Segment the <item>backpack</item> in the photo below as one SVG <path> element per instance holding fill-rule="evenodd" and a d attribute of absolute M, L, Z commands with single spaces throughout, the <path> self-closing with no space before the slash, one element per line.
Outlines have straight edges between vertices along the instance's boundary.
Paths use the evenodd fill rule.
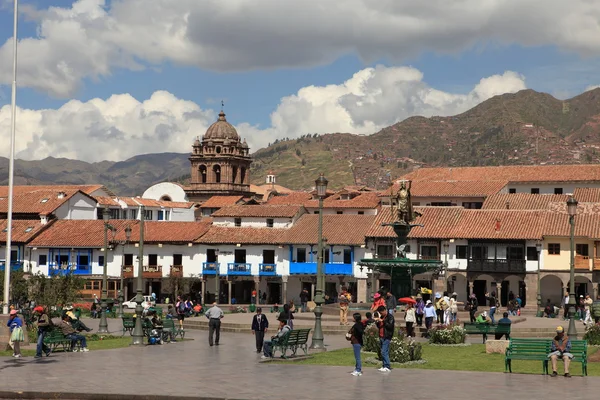
<path fill-rule="evenodd" d="M 180 301 L 177 306 L 177 310 L 179 314 L 184 314 L 186 309 L 185 302 L 181 301 Z"/>

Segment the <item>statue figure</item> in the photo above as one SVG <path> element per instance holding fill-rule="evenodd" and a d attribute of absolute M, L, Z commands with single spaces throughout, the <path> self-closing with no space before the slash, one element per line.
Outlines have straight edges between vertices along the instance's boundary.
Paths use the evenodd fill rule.
<path fill-rule="evenodd" d="M 395 196 L 397 206 L 396 211 L 396 221 L 402 224 L 408 225 L 417 218 L 416 217 L 422 214 L 413 211 L 411 199 L 410 188 L 410 181 L 401 181 L 400 187 L 397 192 Z M 408 182 L 408 187 L 406 183 L 406 182 Z"/>

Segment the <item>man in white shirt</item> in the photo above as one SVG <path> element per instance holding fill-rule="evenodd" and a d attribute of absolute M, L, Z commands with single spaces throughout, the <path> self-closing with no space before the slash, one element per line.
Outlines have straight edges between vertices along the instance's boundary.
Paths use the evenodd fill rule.
<path fill-rule="evenodd" d="M 218 307 L 216 301 L 206 313 L 205 315 L 209 320 L 209 345 L 213 347 L 213 334 L 214 336 L 214 344 L 218 346 L 220 338 L 220 330 L 221 320 L 224 315 L 222 310 Z"/>

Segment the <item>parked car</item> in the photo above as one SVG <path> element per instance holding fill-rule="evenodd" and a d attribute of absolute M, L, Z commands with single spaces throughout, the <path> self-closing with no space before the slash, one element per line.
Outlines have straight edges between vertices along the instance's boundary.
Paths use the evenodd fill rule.
<path fill-rule="evenodd" d="M 135 309 L 137 304 L 136 303 L 136 297 L 134 297 L 129 301 L 123 302 L 123 307 L 129 309 Z M 153 302 L 152 296 L 143 296 L 144 298 L 142 305 L 143 308 L 146 308 L 147 305 L 153 306 L 156 304 L 154 300 Z"/>

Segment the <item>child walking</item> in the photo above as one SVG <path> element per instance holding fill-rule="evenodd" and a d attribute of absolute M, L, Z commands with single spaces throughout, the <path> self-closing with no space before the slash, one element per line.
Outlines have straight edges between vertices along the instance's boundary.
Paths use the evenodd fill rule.
<path fill-rule="evenodd" d="M 361 313 L 353 313 L 354 324 L 349 332 L 350 336 L 350 340 L 353 348 L 355 360 L 355 370 L 351 374 L 354 376 L 362 376 L 361 351 L 363 344 L 363 338 L 364 326 L 361 320 Z"/>
<path fill-rule="evenodd" d="M 22 329 L 22 321 L 17 314 L 17 310 L 11 310 L 7 324 L 10 330 L 10 339 L 9 344 L 13 349 L 13 357 L 17 358 L 21 358 L 20 342 L 24 340 L 24 335 Z"/>

